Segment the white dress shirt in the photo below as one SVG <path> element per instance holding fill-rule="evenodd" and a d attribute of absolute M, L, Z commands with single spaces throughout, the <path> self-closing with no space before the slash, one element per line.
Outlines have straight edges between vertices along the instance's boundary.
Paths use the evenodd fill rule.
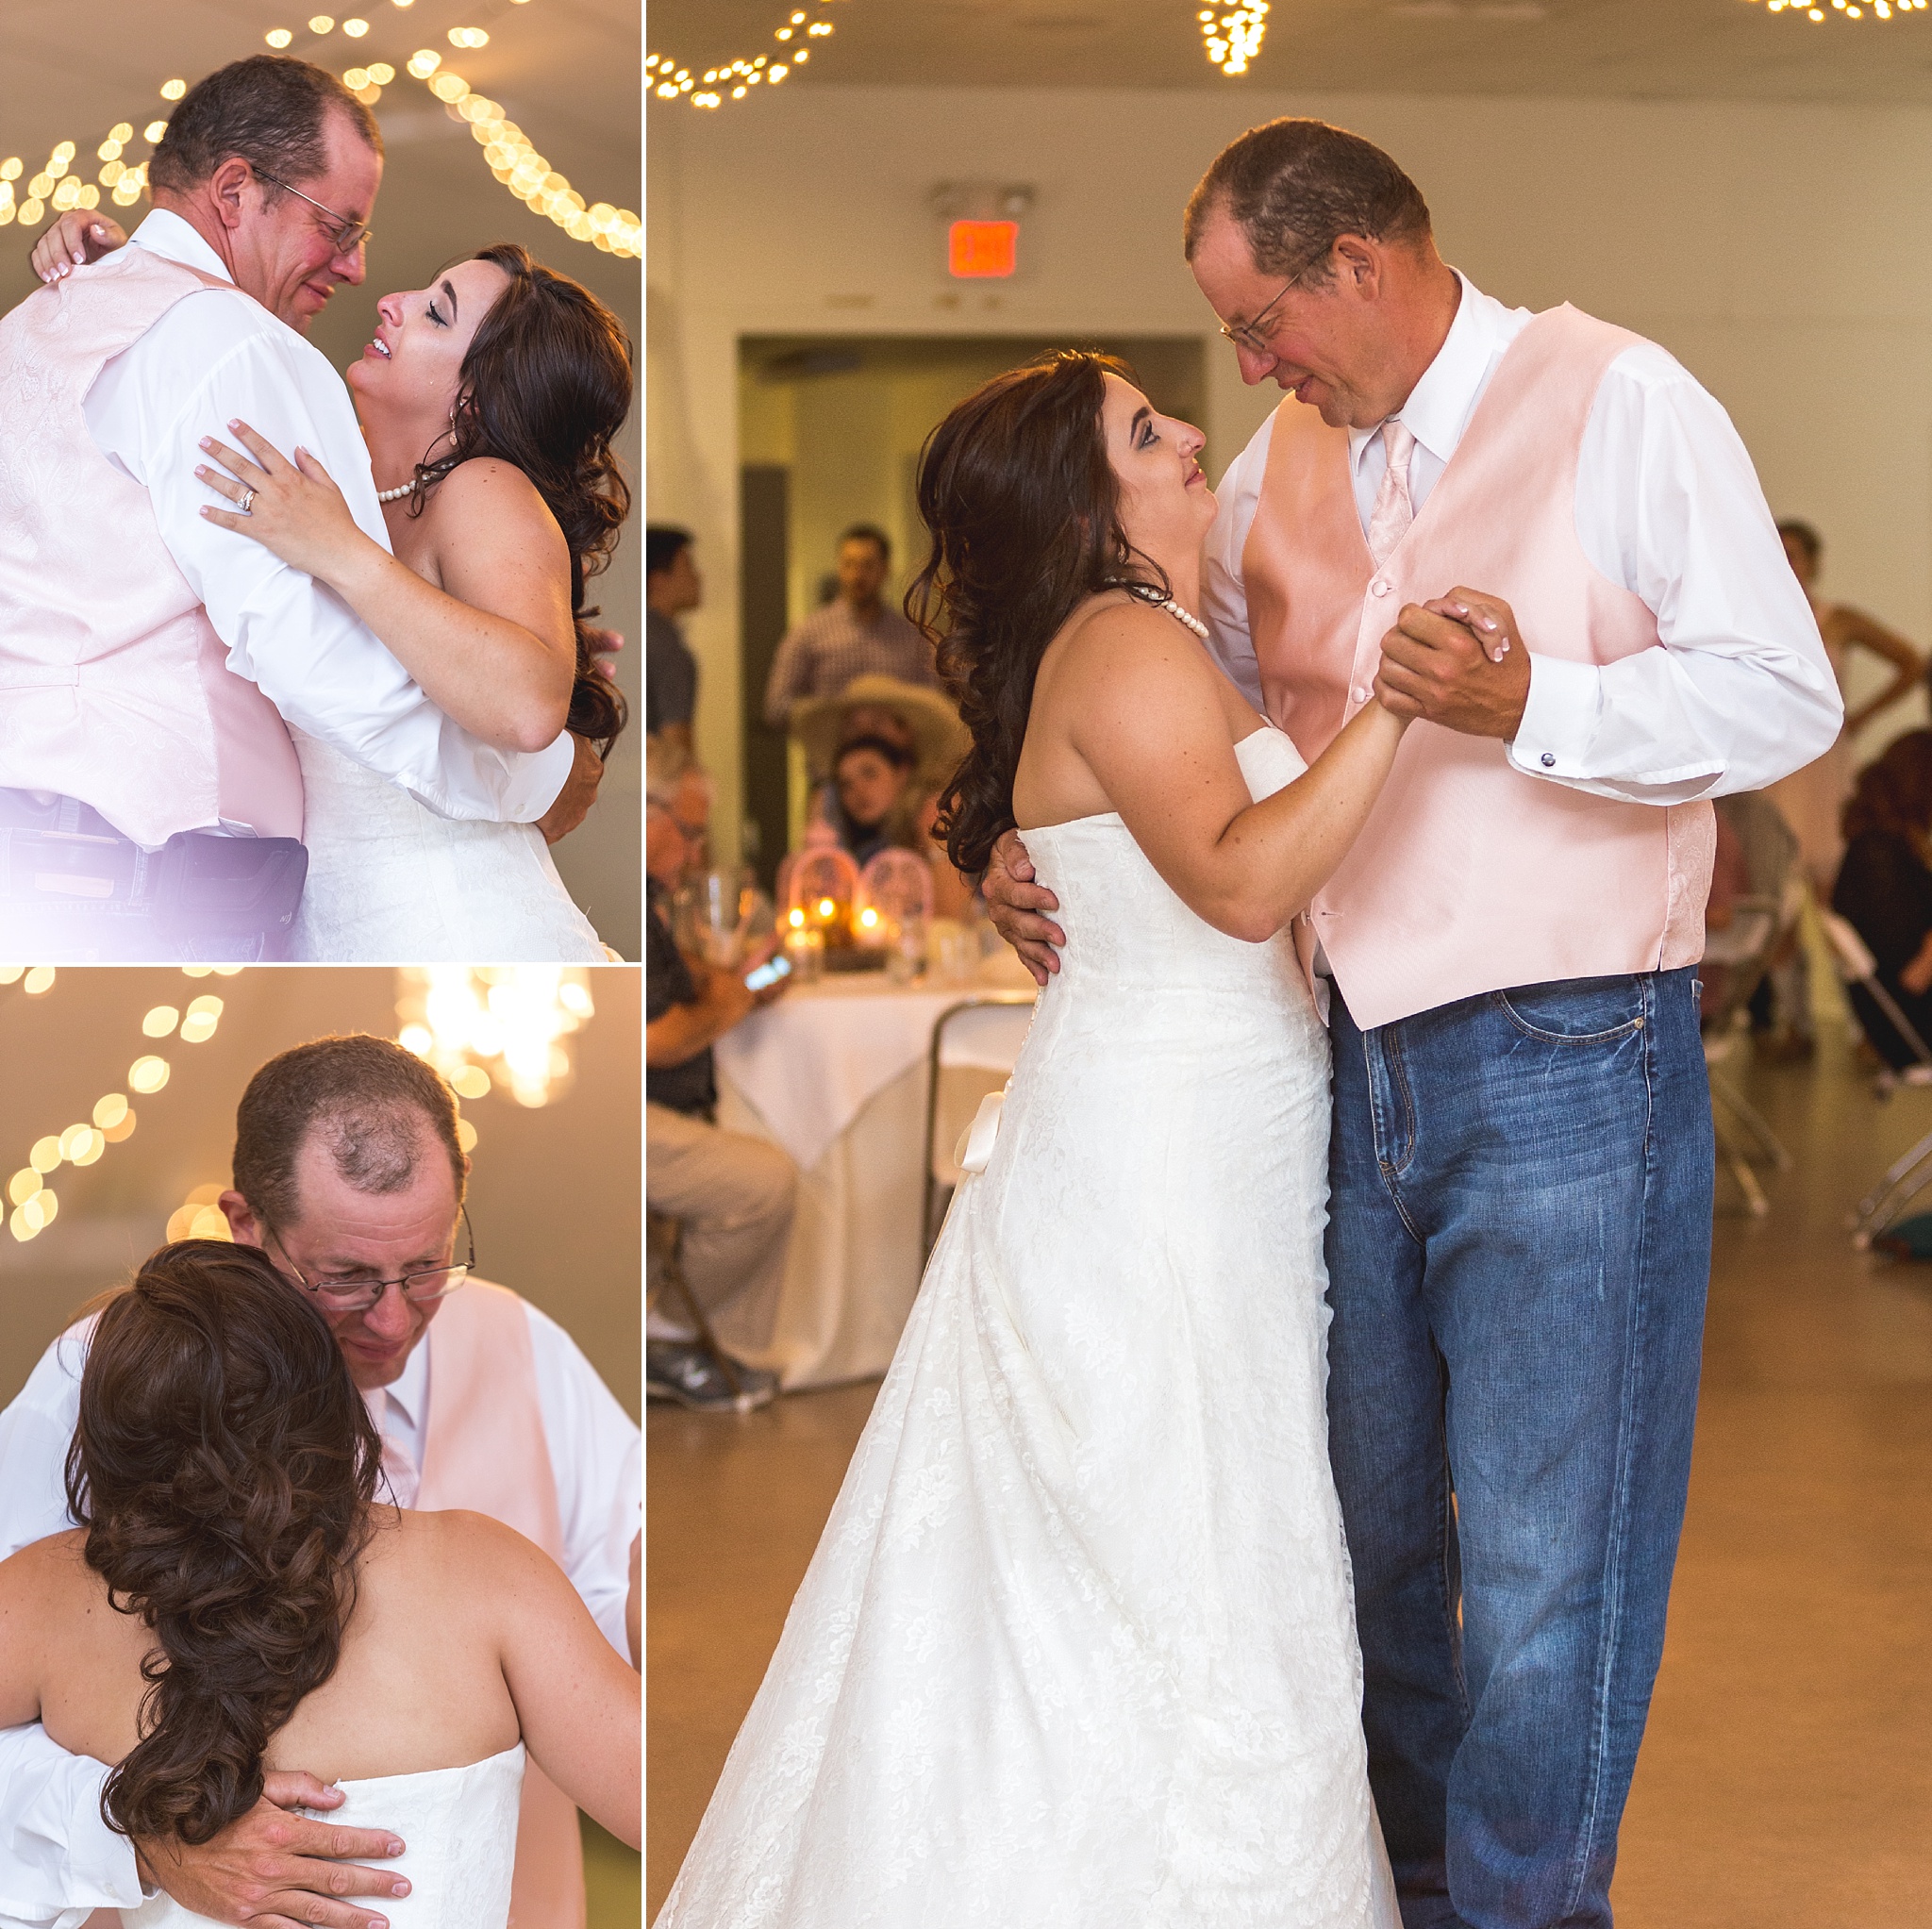
<path fill-rule="evenodd" d="M 1842 704 L 1808 604 L 1787 561 L 1746 449 L 1723 408 L 1662 347 L 1642 342 L 1612 362 L 1592 405 L 1580 454 L 1575 491 L 1576 533 L 1587 558 L 1607 579 L 1637 594 L 1655 615 L 1662 645 L 1600 667 L 1541 654 L 1528 635 L 1531 678 L 1526 708 L 1507 756 L 1519 772 L 1607 797 L 1660 806 L 1762 788 L 1822 756 L 1839 733 Z M 1396 416 L 1415 436 L 1409 491 L 1418 514 L 1453 455 L 1505 352 L 1533 316 L 1487 297 L 1461 276 L 1461 299 L 1445 342 Z M 1206 555 L 1202 610 L 1220 663 L 1258 709 L 1263 707 L 1241 566 L 1263 483 L 1274 416 L 1226 471 Z M 1353 485 L 1364 534 L 1388 458 L 1379 426 L 1349 432 Z M 1466 589 L 1502 593 L 1502 586 L 1469 582 Z"/>
<path fill-rule="evenodd" d="M 192 471 L 211 461 L 197 445 L 205 435 L 240 446 L 227 423 L 243 420 L 288 457 L 298 443 L 316 456 L 341 489 L 358 526 L 387 550 L 390 545 L 365 447 L 344 383 L 320 351 L 238 289 L 185 297 L 102 372 L 84 404 L 90 431 L 106 457 L 149 492 L 162 540 L 229 652 L 228 668 L 257 684 L 290 723 L 387 778 L 446 818 L 524 823 L 540 818 L 562 789 L 574 757 L 567 734 L 540 753 L 501 752 L 482 742 L 435 707 L 391 653 L 333 592 L 248 538 L 205 521 L 198 510 L 219 500 Z M 158 208 L 142 221 L 129 243 L 225 280 L 231 279 L 219 256 L 187 221 Z"/>
<path fill-rule="evenodd" d="M 628 1660 L 629 1550 L 641 1523 L 641 1450 L 640 1431 L 562 1327 L 525 1301 L 540 1409 L 556 1484 L 567 1573 L 608 1639 Z M 69 1754 L 35 1724 L 0 1731 L 0 1929 L 78 1929 L 93 1908 L 138 1906 L 143 1897 L 130 1843 L 104 1823 L 98 1805 L 107 1770 L 96 1761 Z M 63 1488 L 64 1460 L 75 1427 L 88 1325 L 71 1328 L 48 1348 L 20 1394 L 0 1415 L 0 1559 L 37 1539 L 72 1527 Z M 364 1397 L 386 1447 L 421 1475 L 425 1422 L 433 1397 L 428 1349 L 417 1346 L 395 1383 Z"/>

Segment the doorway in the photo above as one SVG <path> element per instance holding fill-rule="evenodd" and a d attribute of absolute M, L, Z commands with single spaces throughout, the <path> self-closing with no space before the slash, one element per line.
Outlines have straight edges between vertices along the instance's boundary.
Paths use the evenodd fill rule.
<path fill-rule="evenodd" d="M 873 524 L 891 539 L 890 599 L 896 602 L 924 564 L 927 550 L 914 489 L 919 453 L 928 433 L 954 405 L 992 374 L 1072 342 L 1068 338 L 1009 337 L 748 337 L 741 339 L 739 367 L 745 857 L 767 886 L 801 825 L 806 801 L 802 760 L 792 757 L 784 727 L 766 719 L 763 702 L 773 658 L 783 632 L 837 593 L 832 570 L 838 534 L 857 522 Z M 1198 423 L 1206 414 L 1206 371 L 1200 337 L 1085 337 L 1078 343 L 1118 356 L 1134 370 L 1158 410 Z"/>

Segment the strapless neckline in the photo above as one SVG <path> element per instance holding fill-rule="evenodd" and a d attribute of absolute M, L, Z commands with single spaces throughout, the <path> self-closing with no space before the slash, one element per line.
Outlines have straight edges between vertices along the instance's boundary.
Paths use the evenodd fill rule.
<path fill-rule="evenodd" d="M 520 1741 L 508 1750 L 473 1763 L 392 1775 L 341 1779 L 335 1785 L 345 1798 L 338 1808 L 299 1812 L 348 1827 L 392 1830 L 408 1845 L 404 1854 L 381 1866 L 408 1877 L 412 1886 L 408 1897 L 383 1901 L 383 1912 L 394 1929 L 507 1929 L 525 1754 Z M 163 1893 L 121 1915 L 125 1929 L 216 1929 L 211 1920 L 183 1908 Z"/>
<path fill-rule="evenodd" d="M 1089 814 L 1030 828 L 1019 828 L 1018 834 L 1023 840 L 1047 833 L 1069 830 L 1081 825 L 1124 823 L 1117 811 Z M 1249 778 L 1252 790 L 1253 773 L 1243 753 L 1252 745 L 1264 739 L 1276 738 L 1286 740 L 1286 733 L 1269 720 L 1262 718 L 1257 728 L 1234 742 L 1233 747 L 1245 777 Z"/>
<path fill-rule="evenodd" d="M 397 1791 L 431 1778 L 475 1774 L 515 1760 L 520 1768 L 525 1752 L 524 1744 L 520 1741 L 503 1751 L 473 1762 L 384 1776 L 339 1779 L 332 1785 L 347 1794 L 366 1790 Z M 302 1813 L 326 1819 L 341 1812 L 303 1809 Z"/>

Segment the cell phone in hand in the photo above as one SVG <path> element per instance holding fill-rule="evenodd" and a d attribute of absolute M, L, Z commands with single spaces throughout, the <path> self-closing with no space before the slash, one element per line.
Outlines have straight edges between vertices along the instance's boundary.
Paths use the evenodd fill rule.
<path fill-rule="evenodd" d="M 760 991 L 780 981 L 791 973 L 792 968 L 790 958 L 780 954 L 748 973 L 744 980 L 745 988 L 753 991 Z"/>

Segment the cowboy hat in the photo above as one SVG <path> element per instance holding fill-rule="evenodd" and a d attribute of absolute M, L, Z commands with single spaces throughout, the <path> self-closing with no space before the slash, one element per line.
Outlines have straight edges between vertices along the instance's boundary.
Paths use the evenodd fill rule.
<path fill-rule="evenodd" d="M 869 733 L 851 727 L 857 714 L 867 710 L 890 712 L 907 731 L 916 762 L 915 781 L 922 789 L 935 789 L 948 778 L 972 744 L 970 735 L 943 693 L 882 674 L 860 675 L 835 696 L 799 700 L 791 712 L 790 732 L 803 744 L 813 779 L 828 776 L 841 744 L 851 736 Z"/>

